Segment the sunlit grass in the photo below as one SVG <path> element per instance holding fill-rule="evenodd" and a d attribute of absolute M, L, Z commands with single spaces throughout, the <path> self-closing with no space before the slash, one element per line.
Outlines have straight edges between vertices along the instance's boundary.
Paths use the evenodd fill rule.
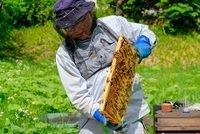
<path fill-rule="evenodd" d="M 152 50 L 152 55 L 143 62 L 147 65 L 156 65 L 168 67 L 176 65 L 180 65 L 184 67 L 189 65 L 199 65 L 200 63 L 199 53 L 200 52 L 196 51 L 200 49 L 200 41 L 196 38 L 198 38 L 198 35 L 197 34 L 189 35 L 182 35 L 174 36 L 158 34 L 157 37 L 157 45 L 153 51 Z"/>
<path fill-rule="evenodd" d="M 38 26 L 27 28 L 22 28 L 19 30 L 15 30 L 13 31 L 13 35 L 16 37 L 15 42 L 20 49 L 22 54 L 24 57 L 25 58 L 33 59 L 35 61 L 40 61 L 44 59 L 48 59 L 54 56 L 56 52 L 56 51 L 60 44 L 62 40 L 53 28 L 53 24 L 50 22 L 43 26 Z"/>
<path fill-rule="evenodd" d="M 46 132 L 50 131 L 62 132 L 70 130 L 69 128 L 61 128 L 51 127 L 51 125 L 46 123 L 41 120 L 42 115 L 49 113 L 62 112 L 76 112 L 70 102 L 65 93 L 58 77 L 57 71 L 54 60 L 47 62 L 45 59 L 44 63 L 32 63 L 34 62 L 16 60 L 15 62 L 0 61 L 1 68 L 0 69 L 1 78 L 0 81 L 0 132 L 5 133 L 12 133 L 10 132 L 19 133 L 19 132 L 23 133 Z"/>

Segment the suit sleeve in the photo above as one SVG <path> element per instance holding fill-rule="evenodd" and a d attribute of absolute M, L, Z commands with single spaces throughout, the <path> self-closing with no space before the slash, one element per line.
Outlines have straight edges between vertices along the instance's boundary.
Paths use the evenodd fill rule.
<path fill-rule="evenodd" d="M 119 16 L 109 16 L 111 17 L 106 17 L 101 20 L 117 33 L 118 36 L 122 35 L 126 37 L 131 43 L 136 41 L 139 36 L 142 35 L 143 35 L 149 38 L 151 47 L 153 48 L 156 44 L 156 37 L 154 33 L 150 30 L 148 25 L 141 24 L 137 23 L 129 22 L 126 18 Z"/>
<path fill-rule="evenodd" d="M 96 102 L 95 102 L 93 98 L 90 94 L 87 88 L 86 82 L 84 78 L 81 75 L 79 71 L 76 67 L 76 66 L 66 51 L 64 46 L 62 45 L 58 50 L 56 56 L 56 62 L 60 78 L 65 90 L 67 95 L 71 101 L 74 106 L 82 113 L 86 115 L 91 118 L 92 118 L 94 112 L 99 108 L 99 104 Z"/>

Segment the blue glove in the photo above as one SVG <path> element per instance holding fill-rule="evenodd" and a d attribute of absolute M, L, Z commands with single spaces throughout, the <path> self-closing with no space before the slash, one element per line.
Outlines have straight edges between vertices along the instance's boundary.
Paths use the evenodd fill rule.
<path fill-rule="evenodd" d="M 94 118 L 102 124 L 106 126 L 108 121 L 108 120 L 105 116 L 101 114 L 99 110 L 96 110 L 93 116 Z"/>
<path fill-rule="evenodd" d="M 95 119 L 105 126 L 106 126 L 110 129 L 111 129 L 117 132 L 126 132 L 127 130 L 127 124 L 124 120 L 124 122 L 120 124 L 114 124 L 109 121 L 105 116 L 101 114 L 99 110 L 96 110 L 93 116 Z"/>
<path fill-rule="evenodd" d="M 145 37 L 147 36 L 142 35 L 140 36 L 139 36 L 135 43 L 135 48 L 139 53 L 139 63 L 143 60 L 141 59 L 148 57 L 151 53 L 151 47 L 150 43 L 149 38 Z"/>

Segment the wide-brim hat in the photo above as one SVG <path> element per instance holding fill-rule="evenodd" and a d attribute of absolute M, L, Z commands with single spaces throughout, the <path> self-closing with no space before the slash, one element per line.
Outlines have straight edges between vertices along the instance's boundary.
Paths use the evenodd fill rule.
<path fill-rule="evenodd" d="M 69 27 L 74 25 L 76 21 L 90 11 L 92 11 L 95 6 L 95 3 L 93 2 L 88 2 L 84 0 L 59 0 L 55 3 L 54 7 L 54 11 L 56 15 L 55 19 L 55 23 L 56 27 L 60 28 L 61 29 L 67 29 Z"/>

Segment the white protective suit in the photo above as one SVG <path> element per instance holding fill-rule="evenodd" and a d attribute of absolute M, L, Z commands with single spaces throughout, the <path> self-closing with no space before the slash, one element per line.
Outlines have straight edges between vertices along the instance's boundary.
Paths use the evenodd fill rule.
<path fill-rule="evenodd" d="M 64 46 L 65 44 L 64 42 L 59 48 L 57 52 L 56 58 L 57 66 L 61 81 L 68 96 L 74 106 L 81 112 L 83 116 L 81 120 L 79 121 L 80 131 L 81 134 L 103 134 L 102 125 L 97 121 L 93 117 L 94 112 L 99 108 L 102 97 L 103 91 L 105 87 L 107 77 L 109 71 L 109 67 L 102 69 L 94 74 L 86 80 L 81 75 L 79 71 L 74 63 L 71 59 Z M 137 74 L 133 84 L 134 90 L 131 94 L 131 99 L 127 111 L 125 119 L 129 125 L 128 124 L 128 129 L 127 134 L 143 134 L 143 127 L 141 123 L 136 121 L 146 115 L 150 111 L 148 105 L 144 99 L 143 93 L 140 85 L 138 76 Z M 125 18 L 118 16 L 110 16 L 98 19 L 103 22 L 114 31 L 118 36 L 122 35 L 126 37 L 130 42 L 135 42 L 139 35 L 144 35 L 149 38 L 151 46 L 153 49 L 156 39 L 156 38 L 153 32 L 149 30 L 147 25 L 132 23 L 128 22 Z"/>

